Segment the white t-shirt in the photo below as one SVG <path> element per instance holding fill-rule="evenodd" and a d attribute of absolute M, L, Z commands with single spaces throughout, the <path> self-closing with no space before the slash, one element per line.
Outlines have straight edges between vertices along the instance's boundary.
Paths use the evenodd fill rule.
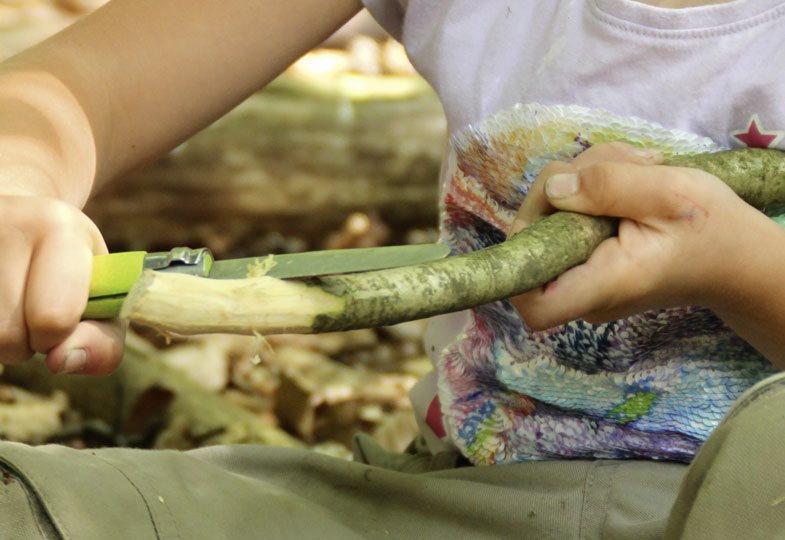
<path fill-rule="evenodd" d="M 478 125 L 496 113 L 522 103 L 528 116 L 584 114 L 590 123 L 606 112 L 610 123 L 632 118 L 661 125 L 665 131 L 695 136 L 683 147 L 694 150 L 746 146 L 785 148 L 785 29 L 785 3 L 781 0 L 741 0 L 708 6 L 680 9 L 658 8 L 628 0 L 364 0 L 369 11 L 394 37 L 402 41 L 414 66 L 430 82 L 442 100 L 452 136 L 470 126 Z M 489 411 L 501 409 L 502 393 L 469 409 L 460 409 L 472 394 L 458 396 L 450 390 L 449 375 L 440 374 L 423 380 L 412 393 L 418 416 L 429 420 L 422 430 L 434 451 L 451 441 L 476 463 L 564 456 L 647 457 L 688 460 L 725 411 L 719 408 L 700 430 L 684 427 L 681 440 L 656 439 L 616 453 L 604 451 L 603 442 L 585 449 L 556 435 L 544 436 L 541 423 L 517 424 L 511 407 L 493 417 Z M 465 334 L 476 321 L 471 312 L 437 318 L 426 339 L 437 367 L 444 366 L 445 354 L 457 354 L 451 343 L 468 341 Z M 676 429 L 668 423 L 644 425 L 644 418 L 629 416 L 630 400 L 609 411 L 590 411 L 589 430 L 595 430 L 597 419 L 609 422 L 607 440 Z M 628 379 L 618 383 L 621 394 L 637 393 L 636 410 L 646 401 L 653 418 L 657 407 L 678 396 L 646 386 L 631 386 Z M 765 363 L 746 350 L 745 375 L 722 387 L 731 398 L 768 372 Z M 540 346 L 545 338 L 509 346 L 527 359 L 561 360 L 563 342 Z M 534 400 L 549 422 L 576 416 L 571 404 L 542 395 Z M 487 355 L 501 378 L 517 362 L 502 363 L 498 345 Z M 504 208 L 473 212 L 488 223 L 504 222 Z M 452 407 L 463 411 L 441 426 L 438 414 Z M 442 177 L 445 197 L 451 196 L 448 178 L 456 168 L 448 163 Z M 670 455 L 644 449 L 646 444 L 679 447 Z M 600 327 L 615 347 L 622 330 Z M 656 355 L 642 359 L 659 369 L 667 361 Z M 743 346 L 722 334 L 735 352 Z M 433 399 L 438 380 L 442 403 Z M 631 362 L 642 357 L 629 346 Z M 503 391 L 517 387 L 504 378 Z M 504 335 L 492 334 L 491 341 L 504 342 Z M 469 426 L 466 415 L 480 419 Z M 476 188 L 487 196 L 488 185 Z M 565 361 L 570 370 L 579 361 Z M 594 374 L 583 365 L 580 374 Z M 701 328 L 712 325 L 704 317 Z M 457 386 L 471 384 L 471 376 Z M 712 327 L 710 333 L 721 334 L 722 330 Z M 679 373 L 688 365 L 680 360 Z M 474 354 L 464 345 L 463 354 Z M 493 423 L 492 435 L 484 432 Z M 699 138 L 712 139 L 714 146 Z M 692 312 L 681 318 L 697 316 Z"/>
<path fill-rule="evenodd" d="M 758 131 L 779 138 L 778 145 L 783 148 L 782 132 L 785 128 L 785 99 L 781 98 L 785 63 L 785 3 L 779 0 L 742 0 L 696 8 L 674 9 L 657 8 L 630 0 L 451 0 L 364 0 L 369 10 L 392 35 L 402 41 L 415 68 L 431 83 L 443 102 L 451 133 L 517 103 L 572 104 L 607 110 L 623 117 L 637 117 L 710 138 L 722 146 L 740 146 L 731 133 L 746 132 L 753 114 L 758 114 Z"/>

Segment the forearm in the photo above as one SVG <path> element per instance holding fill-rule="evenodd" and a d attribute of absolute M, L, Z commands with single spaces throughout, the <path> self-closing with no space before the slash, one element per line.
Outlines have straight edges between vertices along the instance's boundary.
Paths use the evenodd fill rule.
<path fill-rule="evenodd" d="M 62 32 L 2 64 L 0 71 L 0 135 L 6 148 L 0 159 L 21 160 L 21 166 L 33 161 L 43 184 L 50 183 L 53 191 L 78 205 L 83 202 L 93 185 L 118 176 L 172 148 L 214 120 L 268 82 L 303 53 L 320 42 L 361 8 L 358 0 L 307 0 L 246 2 L 238 0 L 188 2 L 184 0 L 114 0 Z"/>

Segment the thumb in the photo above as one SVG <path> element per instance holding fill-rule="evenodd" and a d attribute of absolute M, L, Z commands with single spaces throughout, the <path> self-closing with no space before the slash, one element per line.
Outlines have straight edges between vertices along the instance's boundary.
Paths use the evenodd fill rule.
<path fill-rule="evenodd" d="M 679 172 L 670 170 L 668 175 L 663 174 L 664 168 L 657 166 L 643 166 L 631 163 L 605 162 L 573 172 L 555 174 L 547 179 L 545 186 L 545 194 L 556 208 L 587 214 L 637 219 L 654 215 L 667 215 L 674 211 L 674 200 L 673 193 L 681 183 L 678 178 Z"/>
<path fill-rule="evenodd" d="M 46 361 L 49 370 L 55 373 L 62 373 L 92 375 L 106 375 L 114 371 L 121 361 L 124 349 L 125 323 L 117 318 L 109 321 L 83 321 L 79 323 L 74 331 L 61 343 L 48 352 Z"/>

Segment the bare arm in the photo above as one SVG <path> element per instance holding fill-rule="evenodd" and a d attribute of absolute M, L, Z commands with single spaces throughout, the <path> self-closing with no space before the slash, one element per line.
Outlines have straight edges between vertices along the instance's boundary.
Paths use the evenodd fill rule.
<path fill-rule="evenodd" d="M 53 37 L 11 59 L 2 68 L 5 84 L 0 83 L 0 96 L 29 103 L 43 124 L 56 127 L 58 147 L 66 140 L 77 146 L 92 143 L 93 147 L 69 148 L 83 164 L 92 153 L 97 182 L 104 182 L 168 150 L 219 117 L 275 77 L 301 55 L 325 39 L 361 8 L 360 0 L 265 0 L 249 2 L 245 0 L 168 0 L 115 0 Z M 16 103 L 11 105 L 21 115 L 28 115 Z M 19 133 L 19 126 L 13 126 L 12 133 Z"/>
<path fill-rule="evenodd" d="M 95 374 L 109 373 L 122 357 L 122 329 L 117 325 L 79 320 L 87 300 L 92 256 L 107 250 L 98 230 L 80 210 L 95 185 L 110 180 L 168 150 L 220 116 L 277 75 L 295 59 L 328 36 L 361 8 L 360 0 L 199 0 L 115 0 L 44 42 L 0 64 L 0 261 L 0 363 L 24 362 L 35 352 L 46 353 L 49 369 Z"/>

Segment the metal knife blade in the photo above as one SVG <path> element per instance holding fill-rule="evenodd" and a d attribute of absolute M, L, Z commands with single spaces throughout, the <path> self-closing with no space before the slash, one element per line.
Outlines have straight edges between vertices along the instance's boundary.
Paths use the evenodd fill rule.
<path fill-rule="evenodd" d="M 449 248 L 442 244 L 418 244 L 412 245 L 315 251 L 299 253 L 214 261 L 208 275 L 209 278 L 219 279 L 246 278 L 252 269 L 261 265 L 270 265 L 262 274 L 281 279 L 366 271 L 416 264 L 443 258 L 449 253 Z"/>

